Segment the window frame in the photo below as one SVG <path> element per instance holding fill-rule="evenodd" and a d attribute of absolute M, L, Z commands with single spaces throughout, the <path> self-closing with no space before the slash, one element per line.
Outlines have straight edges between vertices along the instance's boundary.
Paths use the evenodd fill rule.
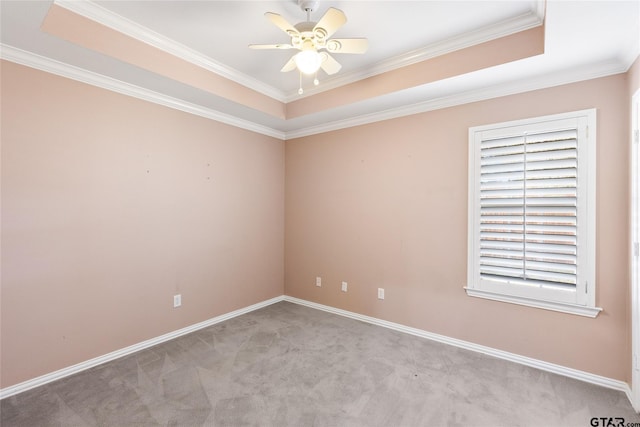
<path fill-rule="evenodd" d="M 466 294 L 471 296 L 595 318 L 603 310 L 595 305 L 596 285 L 596 141 L 596 109 L 583 110 L 492 124 L 469 127 L 468 239 L 467 278 Z M 480 278 L 480 145 L 481 141 L 497 137 L 501 138 L 523 135 L 531 131 L 551 132 L 557 129 L 578 129 L 577 145 L 578 149 L 577 224 L 577 281 L 574 289 L 556 289 L 509 284 Z"/>

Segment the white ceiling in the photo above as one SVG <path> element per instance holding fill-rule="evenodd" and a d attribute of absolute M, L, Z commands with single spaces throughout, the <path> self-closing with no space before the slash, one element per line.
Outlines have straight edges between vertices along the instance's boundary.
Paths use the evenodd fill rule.
<path fill-rule="evenodd" d="M 548 1 L 546 5 L 545 54 L 289 120 L 276 118 L 57 38 L 41 31 L 40 27 L 52 1 L 2 1 L 0 5 L 2 57 L 107 87 L 133 85 L 127 93 L 145 92 L 148 99 L 162 97 L 196 110 L 200 114 L 276 136 L 287 138 L 484 98 L 571 82 L 626 71 L 640 51 L 640 4 L 637 0 L 615 1 Z M 222 75 L 284 102 L 297 100 L 298 74 L 278 71 L 293 53 L 279 50 L 259 51 L 246 48 L 249 43 L 287 43 L 287 35 L 263 17 L 266 11 L 277 12 L 293 24 L 307 19 L 295 1 L 64 1 L 59 4 L 118 29 L 181 52 Z M 545 2 L 519 0 L 503 1 L 341 1 L 321 0 L 318 10 L 310 17 L 316 22 L 329 6 L 344 10 L 349 21 L 333 35 L 340 38 L 368 37 L 370 48 L 365 55 L 334 54 L 344 68 L 335 76 L 320 75 L 321 85 L 315 90 L 305 81 L 305 97 L 454 49 L 538 25 L 545 14 Z"/>

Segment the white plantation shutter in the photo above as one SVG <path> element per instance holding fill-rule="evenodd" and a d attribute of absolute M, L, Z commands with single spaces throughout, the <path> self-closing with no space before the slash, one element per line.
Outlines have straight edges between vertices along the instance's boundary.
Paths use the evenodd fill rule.
<path fill-rule="evenodd" d="M 561 286 L 575 288 L 577 269 L 577 129 L 487 140 L 481 142 L 480 197 L 480 270 L 481 278 L 505 281 L 509 283 L 545 286 Z"/>
<path fill-rule="evenodd" d="M 586 315 L 594 317 L 600 309 L 595 308 L 595 214 L 595 139 L 589 136 L 589 127 L 595 128 L 595 109 L 514 122 L 470 128 L 469 220 L 469 274 L 467 292 L 471 295 Z"/>

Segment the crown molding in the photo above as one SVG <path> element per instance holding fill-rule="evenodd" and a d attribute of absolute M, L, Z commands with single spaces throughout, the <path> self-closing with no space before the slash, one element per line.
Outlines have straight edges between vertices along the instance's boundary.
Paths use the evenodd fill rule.
<path fill-rule="evenodd" d="M 544 1 L 537 1 L 535 9 L 526 13 L 480 29 L 434 43 L 422 48 L 399 55 L 377 63 L 370 67 L 350 72 L 342 73 L 338 76 L 322 81 L 322 86 L 306 89 L 302 95 L 291 93 L 285 97 L 285 102 L 290 102 L 350 84 L 356 81 L 391 71 L 449 53 L 523 31 L 542 25 L 544 21 Z"/>
<path fill-rule="evenodd" d="M 242 119 L 194 104 L 125 82 L 115 79 L 29 52 L 4 44 L 0 44 L 0 58 L 12 62 L 88 84 L 119 93 L 213 120 L 229 125 L 283 140 L 286 135 L 281 131 L 246 120 Z"/>
<path fill-rule="evenodd" d="M 208 70 L 214 73 L 281 102 L 285 102 L 285 93 L 221 63 L 199 52 L 162 35 L 152 30 L 111 11 L 89 0 L 54 0 L 53 3 L 70 11 L 131 37 L 150 45 L 170 54 Z"/>
<path fill-rule="evenodd" d="M 629 49 L 619 58 L 622 63 L 626 65 L 625 71 L 628 71 L 634 63 L 636 59 L 640 58 L 640 43 L 636 42 L 634 47 L 632 47 Z M 640 39 L 640 33 L 639 35 L 639 41 Z"/>
<path fill-rule="evenodd" d="M 627 72 L 631 64 L 626 61 L 610 61 L 587 67 L 578 67 L 574 69 L 555 73 L 535 79 L 527 79 L 509 84 L 501 84 L 403 106 L 326 123 L 285 132 L 242 119 L 127 83 L 4 44 L 0 44 L 0 58 L 16 63 L 140 99 L 244 129 L 282 140 L 288 140 L 372 123 L 474 102 L 520 93 Z"/>
<path fill-rule="evenodd" d="M 619 61 L 610 61 L 587 67 L 579 67 L 561 72 L 552 73 L 539 78 L 526 79 L 508 84 L 500 84 L 417 103 L 341 120 L 325 123 L 321 125 L 308 127 L 286 132 L 285 136 L 286 140 L 328 132 L 426 112 L 459 105 L 521 93 L 613 75 L 626 72 L 630 65 Z"/>

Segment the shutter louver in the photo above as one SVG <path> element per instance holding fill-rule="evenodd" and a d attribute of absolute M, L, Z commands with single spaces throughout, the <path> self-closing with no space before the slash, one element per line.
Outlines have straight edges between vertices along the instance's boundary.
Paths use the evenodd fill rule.
<path fill-rule="evenodd" d="M 577 281 L 577 129 L 557 131 L 486 140 L 480 143 L 480 274 L 483 279 L 531 286 L 575 289 Z"/>

